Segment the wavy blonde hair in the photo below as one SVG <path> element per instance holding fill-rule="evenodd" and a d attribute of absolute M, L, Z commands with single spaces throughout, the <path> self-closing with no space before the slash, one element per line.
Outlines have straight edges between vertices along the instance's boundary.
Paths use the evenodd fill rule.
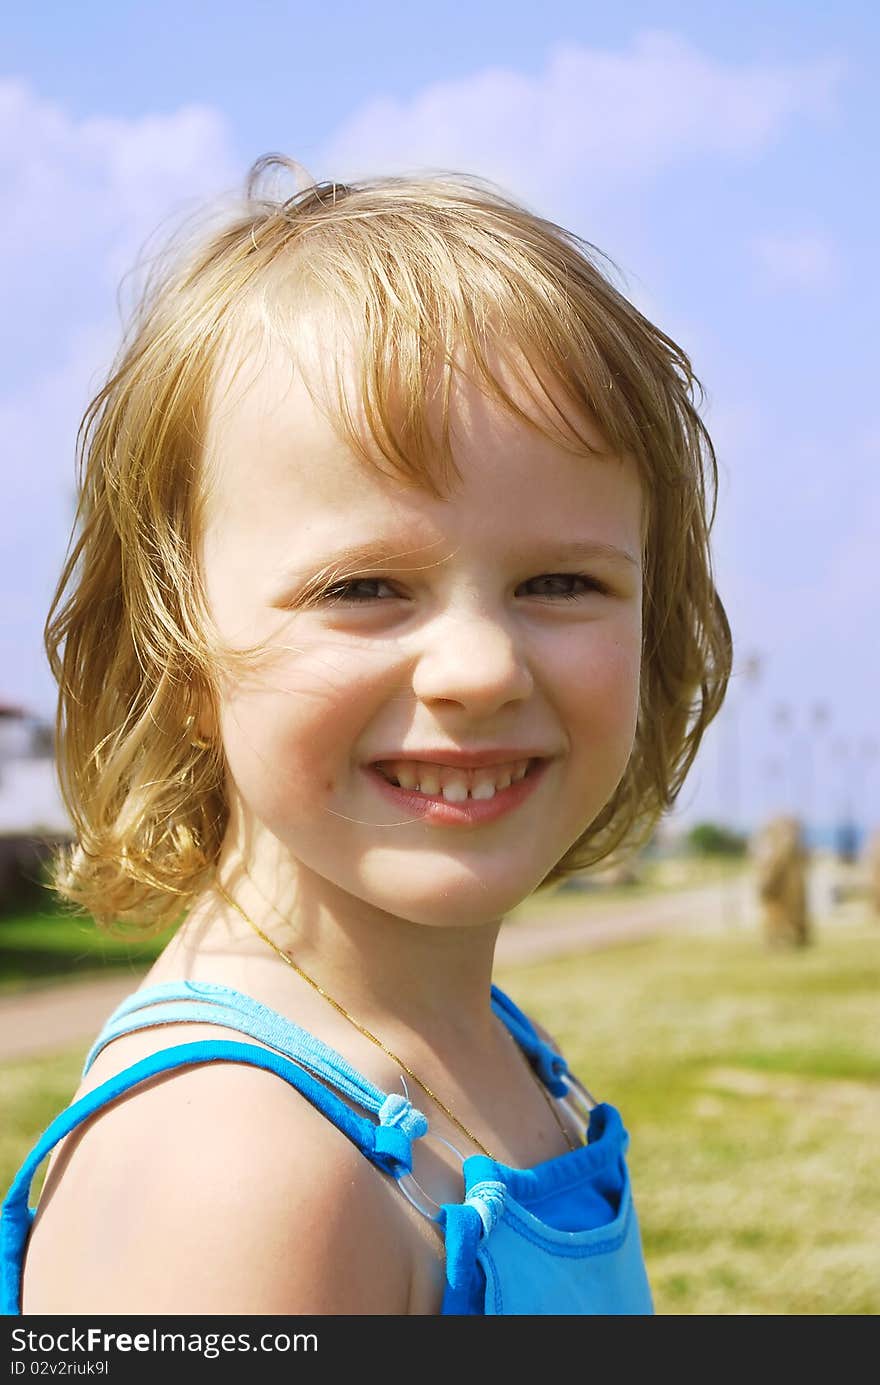
<path fill-rule="evenodd" d="M 265 651 L 226 649 L 212 623 L 199 573 L 198 549 L 209 478 L 202 463 L 212 385 L 246 339 L 295 341 L 298 314 L 317 301 L 345 320 L 362 348 L 357 408 L 352 411 L 339 376 L 337 426 L 366 465 L 383 466 L 440 496 L 456 470 L 449 444 L 450 396 L 463 350 L 487 393 L 533 427 L 489 365 L 500 336 L 551 377 L 576 415 L 592 414 L 612 452 L 634 456 L 645 492 L 644 621 L 640 705 L 633 751 L 622 780 L 602 811 L 542 882 L 542 887 L 630 853 L 648 840 L 661 814 L 675 802 L 706 729 L 723 702 L 732 662 L 731 630 L 713 581 L 709 542 L 717 495 L 717 458 L 697 408 L 703 394 L 685 353 L 633 306 L 613 284 L 595 247 L 511 200 L 487 182 L 459 174 L 377 178 L 350 184 L 302 182 L 300 165 L 270 154 L 252 166 L 242 202 L 226 206 L 219 222 L 155 263 L 108 378 L 84 414 L 78 436 L 78 505 L 71 547 L 46 620 L 45 645 L 59 690 L 56 729 L 60 788 L 75 829 L 75 841 L 55 853 L 51 888 L 105 927 L 129 923 L 154 932 L 176 922 L 210 881 L 228 820 L 222 745 L 192 743 L 201 708 L 217 706 L 221 673 L 251 666 Z M 440 381 L 440 436 L 428 426 L 426 401 Z M 265 181 L 296 177 L 294 195 L 269 195 Z M 586 439 L 574 440 L 574 450 L 593 451 Z"/>

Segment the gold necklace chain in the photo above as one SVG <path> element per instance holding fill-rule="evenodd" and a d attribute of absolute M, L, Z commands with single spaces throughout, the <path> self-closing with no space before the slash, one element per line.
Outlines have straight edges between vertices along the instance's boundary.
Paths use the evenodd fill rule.
<path fill-rule="evenodd" d="M 365 1037 L 379 1048 L 406 1072 L 421 1089 L 446 1115 L 461 1132 L 484 1154 L 495 1162 L 496 1158 L 477 1137 L 415 1072 L 377 1036 L 359 1022 L 336 1000 L 307 973 L 255 923 L 215 878 L 214 887 L 261 939 L 305 981 Z M 553 1103 L 553 1099 L 532 1067 L 528 1059 L 505 1026 L 505 1031 L 522 1057 L 528 1070 L 544 1096 L 558 1126 L 571 1150 L 576 1148 Z"/>

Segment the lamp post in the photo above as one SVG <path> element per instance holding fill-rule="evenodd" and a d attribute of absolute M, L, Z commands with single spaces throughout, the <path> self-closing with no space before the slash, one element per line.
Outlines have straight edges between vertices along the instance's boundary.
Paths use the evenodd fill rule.
<path fill-rule="evenodd" d="M 874 765 L 880 756 L 880 745 L 873 736 L 864 736 L 860 742 L 858 761 L 859 772 L 855 812 L 863 828 L 869 828 L 872 812 L 870 788 L 870 778 Z"/>
<path fill-rule="evenodd" d="M 840 736 L 832 744 L 833 759 L 839 767 L 837 779 L 837 799 L 838 805 L 836 839 L 836 854 L 839 861 L 844 864 L 850 864 L 854 858 L 855 850 L 853 823 L 853 787 L 851 767 L 851 742 L 846 736 Z"/>
<path fill-rule="evenodd" d="M 728 743 L 720 745 L 720 761 L 722 768 L 722 798 L 724 805 L 722 816 L 726 817 L 731 831 L 735 834 L 740 831 L 741 789 L 741 759 L 739 743 L 739 713 L 742 694 L 738 691 L 726 701 L 727 715 L 725 722 Z M 722 886 L 722 910 L 725 922 L 732 927 L 740 921 L 741 893 L 738 879 L 729 888 L 725 882 Z M 741 687 L 752 686 L 758 682 L 763 665 L 763 656 L 754 650 L 744 658 L 740 673 Z"/>
<path fill-rule="evenodd" d="M 778 808 L 778 785 L 784 778 L 784 762 L 778 755 L 774 754 L 764 758 L 763 765 L 765 783 L 762 806 L 762 825 L 774 815 Z"/>
<path fill-rule="evenodd" d="M 807 844 L 811 845 L 811 838 L 816 825 L 815 819 L 821 791 L 816 792 L 817 784 L 821 784 L 821 758 L 814 756 L 814 750 L 820 745 L 822 733 L 830 722 L 830 707 L 826 702 L 818 701 L 812 705 L 808 732 L 804 741 L 803 773 L 804 793 L 804 818 L 806 830 Z M 816 759 L 819 759 L 820 771 L 816 772 Z"/>
<path fill-rule="evenodd" d="M 780 758 L 782 790 L 781 799 L 776 812 L 794 812 L 794 800 L 792 780 L 791 750 L 789 740 L 793 718 L 790 704 L 782 702 L 776 705 L 773 712 L 773 724 L 783 743 L 783 750 Z"/>

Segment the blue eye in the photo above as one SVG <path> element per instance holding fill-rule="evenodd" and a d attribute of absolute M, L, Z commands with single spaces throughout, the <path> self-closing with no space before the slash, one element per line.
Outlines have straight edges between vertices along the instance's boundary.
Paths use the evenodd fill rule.
<path fill-rule="evenodd" d="M 355 578 L 326 588 L 313 598 L 317 602 L 330 605 L 351 604 L 365 604 L 382 599 L 375 592 L 358 594 L 358 590 L 367 587 L 385 587 L 392 591 L 392 598 L 397 596 L 387 579 L 373 578 Z M 544 574 L 531 580 L 525 586 L 543 582 L 583 584 L 587 590 L 558 590 L 545 595 L 560 597 L 564 600 L 574 600 L 593 593 L 607 594 L 607 588 L 596 579 L 586 574 L 568 573 Z"/>

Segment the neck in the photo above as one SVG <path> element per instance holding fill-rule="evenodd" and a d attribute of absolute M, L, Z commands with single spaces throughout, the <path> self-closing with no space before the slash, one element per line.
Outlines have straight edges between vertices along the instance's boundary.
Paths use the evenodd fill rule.
<path fill-rule="evenodd" d="M 228 906 L 218 891 L 215 899 L 224 911 L 223 925 L 239 945 L 275 952 L 279 968 L 285 965 L 278 953 L 283 952 L 309 980 L 359 1021 L 389 1042 L 396 1034 L 418 1033 L 429 1043 L 483 1043 L 494 1028 L 490 994 L 494 949 L 501 920 L 469 925 L 424 925 L 386 912 L 333 886 L 289 856 L 244 853 L 233 847 L 221 853 L 215 879 L 238 908 Z"/>

